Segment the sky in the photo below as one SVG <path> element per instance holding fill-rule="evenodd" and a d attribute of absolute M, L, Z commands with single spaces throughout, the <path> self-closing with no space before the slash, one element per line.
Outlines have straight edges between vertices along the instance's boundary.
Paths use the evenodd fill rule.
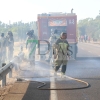
<path fill-rule="evenodd" d="M 100 0 L 0 0 L 0 21 L 5 23 L 9 24 L 9 20 L 11 24 L 12 23 L 16 22 L 21 21 L 25 23 L 33 21 L 36 21 L 37 19 L 37 14 L 53 12 L 63 12 L 70 13 L 72 8 L 74 9 L 73 12 L 76 13 L 78 21 L 79 20 L 81 20 L 87 18 L 95 18 L 98 14 L 99 16 L 100 4 Z"/>

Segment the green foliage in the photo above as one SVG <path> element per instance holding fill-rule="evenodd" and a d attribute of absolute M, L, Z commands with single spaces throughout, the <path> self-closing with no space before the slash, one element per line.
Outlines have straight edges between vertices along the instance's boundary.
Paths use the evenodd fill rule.
<path fill-rule="evenodd" d="M 100 37 L 100 16 L 98 16 L 94 19 L 92 18 L 88 18 L 81 20 L 79 20 L 78 25 L 78 32 L 79 36 L 87 34 L 85 35 L 87 35 L 94 39 L 99 40 L 100 39 L 99 35 Z"/>
<path fill-rule="evenodd" d="M 12 31 L 14 35 L 14 40 L 17 41 L 25 41 L 27 36 L 26 33 L 28 31 L 31 29 L 32 29 L 36 32 L 35 33 L 37 37 L 37 31 L 36 22 L 24 23 L 22 21 L 16 22 L 12 24 L 8 24 L 2 23 L 0 20 L 0 35 L 3 31 L 3 34 L 4 32 L 6 37 L 8 31 Z"/>

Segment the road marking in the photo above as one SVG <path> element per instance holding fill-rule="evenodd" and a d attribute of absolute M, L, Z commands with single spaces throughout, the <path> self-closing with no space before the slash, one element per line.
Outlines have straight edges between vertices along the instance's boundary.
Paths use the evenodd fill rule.
<path fill-rule="evenodd" d="M 58 100 L 57 95 L 57 91 L 55 90 L 51 90 L 50 95 L 51 93 L 50 100 Z M 56 88 L 55 79 L 53 76 L 51 79 L 50 77 L 50 83 L 51 81 L 50 88 Z M 51 72 L 50 74 L 52 74 Z"/>
<path fill-rule="evenodd" d="M 95 46 L 96 47 L 100 47 L 100 45 L 99 44 L 95 44 L 87 43 L 87 45 Z M 85 42 L 84 44 L 86 44 Z"/>

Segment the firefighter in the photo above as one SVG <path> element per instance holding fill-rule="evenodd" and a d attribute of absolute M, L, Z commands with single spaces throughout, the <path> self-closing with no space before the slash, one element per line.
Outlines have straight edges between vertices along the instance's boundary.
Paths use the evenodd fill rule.
<path fill-rule="evenodd" d="M 31 30 L 26 33 L 28 37 L 27 36 L 26 45 L 26 50 L 28 47 L 29 56 L 28 54 L 29 58 L 28 58 L 30 62 L 30 65 L 35 65 L 35 57 L 36 47 L 36 43 L 33 41 L 27 41 L 30 40 L 35 40 L 36 38 L 36 36 L 34 34 L 34 30 Z"/>
<path fill-rule="evenodd" d="M 66 59 L 68 59 L 70 55 L 68 53 L 69 44 L 67 40 L 66 41 L 67 35 L 67 33 L 62 32 L 60 38 L 58 39 L 57 40 L 54 45 L 53 48 L 54 59 L 54 63 L 55 67 L 54 65 L 55 74 L 55 76 L 60 67 L 62 64 L 61 73 L 61 77 L 66 77 L 65 74 L 68 60 Z"/>
<path fill-rule="evenodd" d="M 56 37 L 55 30 L 51 29 L 51 35 L 49 39 L 50 45 L 50 49 L 51 47 L 49 54 L 49 56 L 48 61 L 49 59 L 49 62 L 52 57 L 52 47 L 55 42 L 57 38 Z"/>
<path fill-rule="evenodd" d="M 6 38 L 8 50 L 8 59 L 9 61 L 13 59 L 13 55 L 14 47 L 14 41 L 13 34 L 10 30 L 9 32 L 8 30 Z"/>
<path fill-rule="evenodd" d="M 1 33 L 0 42 L 0 58 L 1 62 L 3 62 L 4 63 L 6 59 L 6 38 L 4 37 L 4 33 Z"/>
<path fill-rule="evenodd" d="M 56 39 L 57 39 L 56 36 L 55 29 L 54 32 L 52 28 L 51 30 L 51 35 L 49 39 L 49 41 L 51 45 L 55 43 Z"/>

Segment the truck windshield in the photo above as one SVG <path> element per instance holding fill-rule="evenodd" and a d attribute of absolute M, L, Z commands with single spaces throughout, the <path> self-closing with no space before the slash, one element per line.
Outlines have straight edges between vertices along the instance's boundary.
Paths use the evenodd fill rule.
<path fill-rule="evenodd" d="M 51 34 L 51 30 L 55 31 L 56 29 L 56 33 L 54 34 L 58 34 L 56 35 L 60 36 L 61 32 L 67 32 L 67 27 L 65 26 L 51 26 L 53 27 L 49 27 L 49 31 Z"/>

